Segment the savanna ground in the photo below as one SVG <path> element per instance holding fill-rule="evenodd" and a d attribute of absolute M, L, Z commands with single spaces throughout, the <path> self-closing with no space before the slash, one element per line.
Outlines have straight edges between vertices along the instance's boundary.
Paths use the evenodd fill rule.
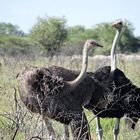
<path fill-rule="evenodd" d="M 26 57 L 18 58 L 11 58 L 4 56 L 0 58 L 0 140 L 29 140 L 33 139 L 36 140 L 41 138 L 43 139 L 47 139 L 47 133 L 45 125 L 40 116 L 36 114 L 32 114 L 32 113 L 28 111 L 21 101 L 20 101 L 18 92 L 16 75 L 23 66 L 28 65 L 43 66 L 48 67 L 54 65 L 56 65 L 75 70 L 80 70 L 81 66 L 81 58 L 73 57 L 60 57 L 48 58 L 38 57 L 30 58 Z M 119 68 L 123 70 L 130 80 L 131 79 L 136 85 L 140 86 L 140 59 L 122 56 L 119 62 Z M 119 140 L 140 140 L 140 123 L 137 124 L 135 130 L 132 130 L 127 127 L 123 118 L 121 121 Z M 103 140 L 113 140 L 113 132 L 112 132 L 114 125 L 114 119 L 102 119 L 101 122 L 103 127 L 104 133 Z M 105 65 L 110 65 L 109 58 L 105 57 L 101 58 L 95 57 L 97 58 L 90 57 L 89 62 L 88 71 L 94 71 L 98 68 Z M 90 126 L 92 138 L 95 140 L 97 140 L 95 120 L 94 118 L 95 116 L 90 112 L 86 110 L 86 112 Z M 53 125 L 59 140 L 61 140 L 63 132 L 63 127 L 60 123 L 53 121 Z"/>

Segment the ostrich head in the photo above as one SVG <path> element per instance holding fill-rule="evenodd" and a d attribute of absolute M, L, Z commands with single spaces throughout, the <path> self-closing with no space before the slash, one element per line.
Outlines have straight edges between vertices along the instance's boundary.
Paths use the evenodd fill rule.
<path fill-rule="evenodd" d="M 117 20 L 112 23 L 112 27 L 116 28 L 118 31 L 121 31 L 123 25 L 123 21 L 120 19 Z"/>
<path fill-rule="evenodd" d="M 99 47 L 104 47 L 102 45 L 98 44 L 95 40 L 91 39 L 89 41 L 88 39 L 85 43 L 85 46 L 88 50 L 96 46 Z"/>

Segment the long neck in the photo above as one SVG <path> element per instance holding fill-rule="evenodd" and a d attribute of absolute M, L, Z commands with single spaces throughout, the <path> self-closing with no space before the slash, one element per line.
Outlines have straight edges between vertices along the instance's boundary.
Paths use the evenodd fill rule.
<path fill-rule="evenodd" d="M 120 31 L 116 30 L 116 34 L 113 41 L 111 52 L 111 72 L 115 70 L 117 67 L 116 53 L 116 49 L 118 41 L 120 37 Z"/>
<path fill-rule="evenodd" d="M 75 80 L 68 82 L 70 84 L 71 88 L 71 90 L 72 90 L 80 84 L 82 80 L 86 77 L 86 74 L 88 62 L 88 51 L 89 51 L 87 47 L 85 46 L 84 45 L 83 54 L 82 67 L 81 71 L 77 78 Z"/>

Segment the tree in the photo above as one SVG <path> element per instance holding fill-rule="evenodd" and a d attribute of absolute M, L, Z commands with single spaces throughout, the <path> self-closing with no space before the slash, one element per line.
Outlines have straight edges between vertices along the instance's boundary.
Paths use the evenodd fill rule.
<path fill-rule="evenodd" d="M 50 56 L 54 55 L 54 53 L 56 53 L 62 45 L 65 40 L 67 36 L 66 21 L 64 18 L 50 17 L 47 17 L 43 18 L 39 18 L 38 17 L 37 22 L 33 27 L 30 35 L 32 39 L 35 43 L 37 45 L 46 49 L 47 50 L 47 54 Z"/>
<path fill-rule="evenodd" d="M 68 28 L 68 43 L 71 44 L 71 43 L 73 44 L 79 42 L 79 43 L 86 39 L 93 38 L 98 41 L 105 46 L 104 49 L 96 50 L 93 52 L 100 54 L 110 54 L 110 51 L 111 47 L 114 37 L 115 33 L 115 29 L 113 27 L 112 29 L 111 23 L 101 23 L 96 25 L 92 28 L 87 29 L 81 26 L 76 26 Z M 124 25 L 123 27 L 121 39 L 119 43 L 119 44 L 118 48 L 117 46 L 118 52 L 125 53 L 138 52 L 138 51 L 140 47 L 140 43 L 139 38 L 136 38 L 133 33 L 134 32 L 134 28 L 132 24 L 128 21 L 126 20 L 124 21 Z"/>
<path fill-rule="evenodd" d="M 84 26 L 76 25 L 77 26 L 69 27 L 67 28 L 68 32 L 68 36 L 67 40 L 68 42 L 72 43 L 75 42 L 73 43 L 81 42 L 84 38 L 85 40 L 85 27 Z"/>
<path fill-rule="evenodd" d="M 10 23 L 0 23 L 0 35 L 12 35 L 21 36 L 25 35 L 23 31 L 21 30 L 20 29 L 17 25 L 14 25 Z"/>
<path fill-rule="evenodd" d="M 125 53 L 123 52 L 128 53 L 133 52 L 137 52 L 140 47 L 140 43 L 138 39 L 135 37 L 133 31 L 134 33 L 134 28 L 132 24 L 133 23 L 128 22 L 130 21 L 125 20 L 123 29 L 122 34 L 122 35 L 120 43 L 120 49 L 121 53 Z"/>

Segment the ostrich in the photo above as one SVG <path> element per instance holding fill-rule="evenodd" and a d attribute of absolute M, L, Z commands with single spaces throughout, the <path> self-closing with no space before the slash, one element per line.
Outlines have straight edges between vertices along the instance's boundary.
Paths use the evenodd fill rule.
<path fill-rule="evenodd" d="M 87 40 L 84 46 L 83 53 L 83 58 L 82 69 L 79 75 L 74 80 L 70 80 L 68 81 L 60 77 L 53 75 L 50 70 L 46 68 L 30 67 L 26 67 L 22 69 L 18 75 L 19 89 L 20 97 L 29 110 L 36 113 L 40 113 L 43 117 L 44 119 L 48 117 L 55 120 L 68 125 L 70 124 L 72 132 L 74 139 L 86 140 L 90 140 L 90 135 L 88 123 L 80 102 L 77 102 L 75 98 L 71 94 L 82 81 L 86 78 L 86 74 L 88 59 L 88 52 L 90 48 L 96 46 L 101 47 L 103 47 L 94 40 Z M 93 85 L 90 86 L 93 88 Z"/>
<path fill-rule="evenodd" d="M 100 123 L 100 119 L 99 117 L 105 118 L 106 117 L 112 118 L 116 118 L 116 124 L 114 130 L 114 140 L 117 140 L 117 137 L 119 133 L 119 129 L 120 119 L 122 117 L 126 114 L 126 116 L 130 118 L 133 122 L 131 127 L 134 129 L 139 117 L 140 117 L 140 104 L 138 103 L 140 100 L 140 88 L 136 87 L 125 75 L 122 71 L 117 68 L 116 53 L 115 54 L 116 49 L 116 45 L 119 39 L 122 27 L 122 21 L 120 20 L 115 21 L 112 26 L 115 27 L 116 31 L 116 34 L 113 43 L 111 51 L 111 67 L 107 66 L 99 69 L 93 74 L 93 77 L 108 87 L 113 98 L 109 105 L 108 105 L 106 110 L 93 110 L 94 114 L 97 114 L 97 118 L 96 119 L 97 125 L 98 139 L 101 140 L 102 140 L 103 131 Z M 90 103 L 86 106 L 86 108 L 90 108 L 90 106 L 95 102 L 91 99 Z"/>
<path fill-rule="evenodd" d="M 93 73 L 93 77 L 103 84 L 107 86 L 109 89 L 110 83 L 112 83 L 113 79 L 112 80 L 112 75 L 117 76 L 115 73 L 116 68 L 117 69 L 116 52 L 116 45 L 120 37 L 121 32 L 123 24 L 122 25 L 122 20 L 118 20 L 114 22 L 113 22 L 112 26 L 116 29 L 116 34 L 114 38 L 110 55 L 111 55 L 111 68 L 110 66 L 106 66 L 98 69 L 97 71 Z M 101 140 L 102 140 L 103 130 L 100 123 L 100 118 L 98 117 L 103 117 L 101 118 L 108 117 L 112 117 L 110 118 L 118 117 L 117 114 L 113 114 L 111 112 L 113 111 L 111 110 L 104 111 L 100 110 L 93 110 L 94 114 L 97 114 L 96 121 L 97 125 L 97 129 L 98 139 Z M 120 118 L 117 118 L 116 123 L 114 130 L 114 139 L 117 139 L 117 136 L 119 132 L 119 126 Z M 85 107 L 88 108 L 89 108 L 91 103 L 92 106 L 92 99 L 91 102 Z M 110 115 L 111 113 L 112 115 Z M 99 113 L 100 112 L 102 113 Z"/>

